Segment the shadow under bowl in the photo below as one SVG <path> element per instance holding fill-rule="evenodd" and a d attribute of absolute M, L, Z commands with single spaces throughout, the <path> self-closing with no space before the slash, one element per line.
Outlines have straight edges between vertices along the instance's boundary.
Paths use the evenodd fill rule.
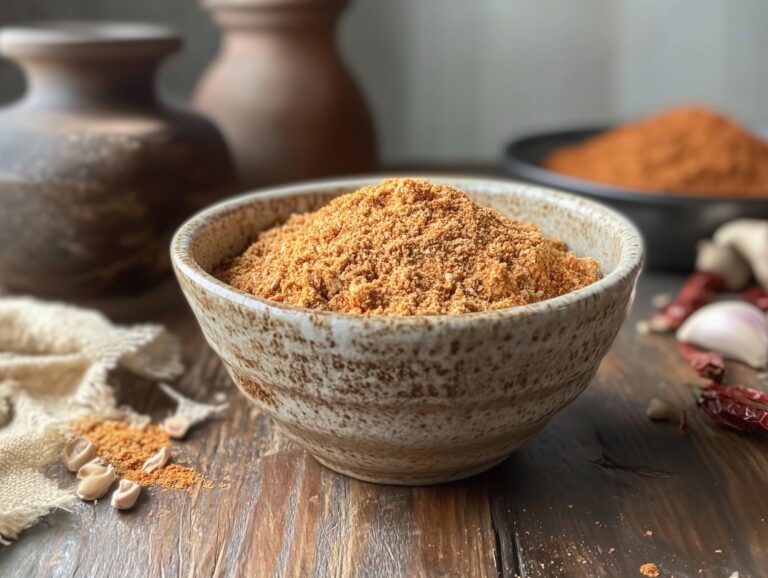
<path fill-rule="evenodd" d="M 214 205 L 195 216 L 178 230 L 171 245 L 172 261 L 178 280 L 207 340 L 244 394 L 272 417 L 282 430 L 327 467 L 353 477 L 378 483 L 420 485 L 457 480 L 492 467 L 539 432 L 553 414 L 575 399 L 591 380 L 626 316 L 642 261 L 642 241 L 636 229 L 620 215 L 600 205 L 571 195 L 512 182 L 438 177 L 429 179 L 461 189 L 480 203 L 513 217 L 538 223 L 546 235 L 560 237 L 579 255 L 595 257 L 604 276 L 592 285 L 554 299 L 519 307 L 471 314 L 403 317 L 363 316 L 311 310 L 265 300 L 240 292 L 209 275 L 224 258 L 238 254 L 262 231 L 294 214 L 318 209 L 333 197 L 379 181 L 370 179 L 329 180 L 260 191 Z"/>

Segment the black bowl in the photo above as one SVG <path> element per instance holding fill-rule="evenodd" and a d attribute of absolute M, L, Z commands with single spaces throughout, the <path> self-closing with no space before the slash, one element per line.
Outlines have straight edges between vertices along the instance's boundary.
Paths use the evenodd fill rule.
<path fill-rule="evenodd" d="M 605 129 L 589 129 L 546 133 L 525 137 L 512 142 L 505 150 L 504 167 L 509 174 L 519 179 L 580 194 L 602 202 L 622 212 L 636 224 L 645 238 L 647 267 L 659 270 L 688 271 L 694 266 L 697 240 L 709 237 L 723 223 L 740 217 L 768 219 L 768 199 L 717 198 L 647 192 L 598 183 L 568 176 L 545 169 L 540 166 L 543 159 L 556 149 L 581 142 Z"/>

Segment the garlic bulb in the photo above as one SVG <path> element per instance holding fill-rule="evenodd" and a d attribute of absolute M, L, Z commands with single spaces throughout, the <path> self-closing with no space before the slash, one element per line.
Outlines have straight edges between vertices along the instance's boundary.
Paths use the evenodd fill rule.
<path fill-rule="evenodd" d="M 768 365 L 768 323 L 763 312 L 753 305 L 739 301 L 723 301 L 708 305 L 693 313 L 678 330 L 676 336 L 679 341 L 721 353 L 728 358 L 743 362 L 755 368 L 762 369 Z"/>

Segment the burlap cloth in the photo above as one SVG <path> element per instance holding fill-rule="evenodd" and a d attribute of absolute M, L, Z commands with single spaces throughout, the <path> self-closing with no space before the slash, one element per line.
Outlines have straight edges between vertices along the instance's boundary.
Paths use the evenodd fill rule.
<path fill-rule="evenodd" d="M 67 508 L 75 502 L 74 478 L 63 485 L 45 475 L 45 468 L 59 457 L 63 442 L 73 420 L 94 412 L 116 417 L 126 417 L 132 410 L 117 407 L 114 394 L 107 381 L 109 372 L 119 366 L 152 380 L 171 380 L 183 371 L 178 343 L 163 327 L 156 325 L 115 326 L 99 313 L 61 304 L 47 303 L 27 298 L 0 298 L 0 542 L 5 544 L 55 508 Z"/>

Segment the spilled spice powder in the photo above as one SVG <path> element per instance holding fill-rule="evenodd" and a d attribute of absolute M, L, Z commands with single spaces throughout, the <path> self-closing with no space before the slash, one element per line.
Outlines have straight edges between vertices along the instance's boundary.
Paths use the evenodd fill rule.
<path fill-rule="evenodd" d="M 148 424 L 144 429 L 134 428 L 120 421 L 85 418 L 75 424 L 74 431 L 83 435 L 97 447 L 97 455 L 113 465 L 118 475 L 144 486 L 159 486 L 169 489 L 185 489 L 197 485 L 212 488 L 212 484 L 192 468 L 174 463 L 170 463 L 152 472 L 143 471 L 142 466 L 146 460 L 162 448 L 171 446 L 170 435 L 156 424 Z"/>
<path fill-rule="evenodd" d="M 595 282 L 599 276 L 597 263 L 592 258 L 577 258 L 560 240 L 545 238 L 536 225 L 511 219 L 494 210 L 479 205 L 460 190 L 419 179 L 388 179 L 376 186 L 367 187 L 335 199 L 314 213 L 291 216 L 286 223 L 261 233 L 242 255 L 226 261 L 214 272 L 219 279 L 243 291 L 266 299 L 314 309 L 366 315 L 424 315 L 469 313 L 523 305 L 562 295 Z"/>
<path fill-rule="evenodd" d="M 646 563 L 640 566 L 640 573 L 647 577 L 652 578 L 658 578 L 660 575 L 659 569 L 655 563 Z"/>
<path fill-rule="evenodd" d="M 640 190 L 709 196 L 723 196 L 762 197 L 768 196 L 768 143 L 717 112 L 703 107 L 687 106 L 667 110 L 645 119 L 623 125 L 600 134 L 580 144 L 559 149 L 546 158 L 542 164 L 547 169 L 583 179 Z"/>

